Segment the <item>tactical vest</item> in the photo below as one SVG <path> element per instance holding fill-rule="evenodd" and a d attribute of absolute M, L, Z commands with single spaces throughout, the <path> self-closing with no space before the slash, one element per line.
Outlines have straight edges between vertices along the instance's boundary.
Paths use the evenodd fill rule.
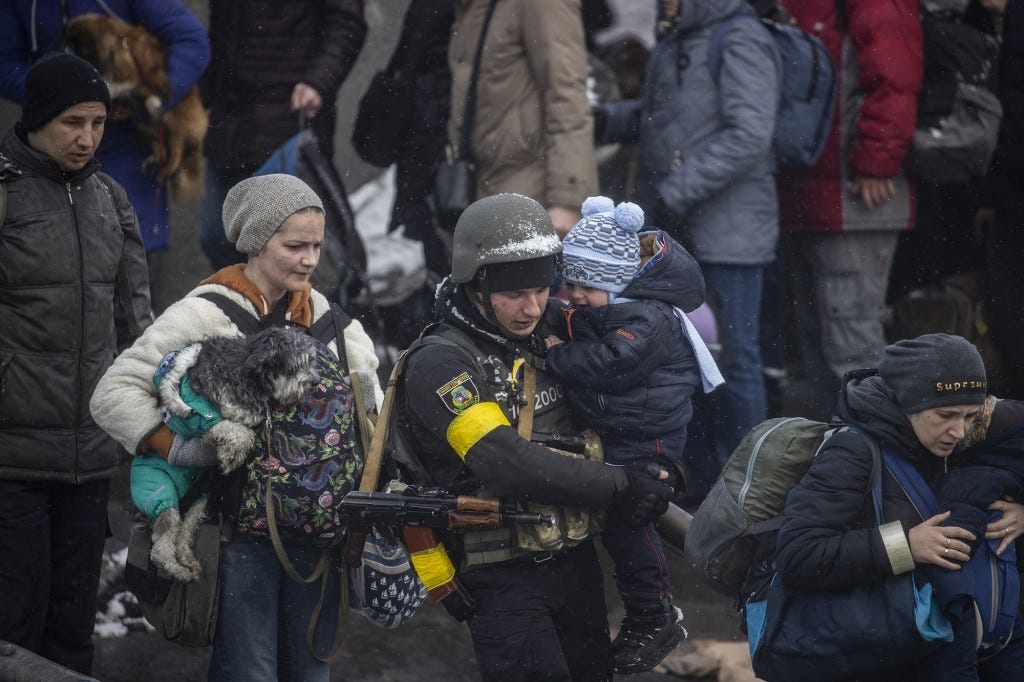
<path fill-rule="evenodd" d="M 586 508 L 564 507 L 534 503 L 517 503 L 521 510 L 555 515 L 556 523 L 550 526 L 529 525 L 465 531 L 452 538 L 456 541 L 461 540 L 461 547 L 454 548 L 462 555 L 462 569 L 514 560 L 542 553 L 552 553 L 578 545 L 600 529 L 601 515 Z M 550 449 L 563 455 L 603 461 L 603 451 L 596 433 L 587 432 L 584 440 L 577 432 L 571 421 L 564 388 L 549 374 L 537 371 L 533 403 L 533 440 L 546 443 Z M 498 404 L 514 428 L 518 427 L 520 414 L 528 399 L 523 393 L 521 365 L 527 361 L 519 357 L 510 366 L 497 354 L 485 354 L 465 332 L 448 325 L 440 325 L 413 344 L 407 353 L 427 345 L 440 344 L 458 347 L 473 360 L 480 374 L 492 388 Z M 574 452 L 549 445 L 560 440 L 587 444 L 582 452 Z M 481 486 L 474 494 L 490 498 L 486 486 Z"/>

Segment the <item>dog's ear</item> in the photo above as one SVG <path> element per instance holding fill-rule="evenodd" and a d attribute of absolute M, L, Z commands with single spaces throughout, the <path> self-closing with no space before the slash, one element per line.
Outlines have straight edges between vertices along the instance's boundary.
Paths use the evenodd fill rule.
<path fill-rule="evenodd" d="M 301 335 L 279 327 L 273 327 L 261 331 L 248 337 L 249 349 L 249 354 L 243 366 L 244 370 L 253 372 L 257 375 L 264 375 L 272 370 L 284 367 L 296 350 L 296 341 L 300 339 Z"/>
<path fill-rule="evenodd" d="M 76 17 L 68 22 L 65 33 L 65 41 L 67 49 L 96 67 L 106 78 L 110 78 L 115 57 L 116 36 L 112 35 L 107 25 L 105 16 L 94 13 L 88 13 Z"/>

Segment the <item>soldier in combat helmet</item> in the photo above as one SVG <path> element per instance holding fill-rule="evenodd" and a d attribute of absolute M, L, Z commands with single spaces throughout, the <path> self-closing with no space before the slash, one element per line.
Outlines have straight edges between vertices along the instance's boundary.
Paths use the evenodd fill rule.
<path fill-rule="evenodd" d="M 449 535 L 444 541 L 474 608 L 467 620 L 483 680 L 611 680 L 607 613 L 601 573 L 592 539 L 597 513 L 609 507 L 643 525 L 664 512 L 673 489 L 654 477 L 668 474 L 603 464 L 594 447 L 577 456 L 545 446 L 579 439 L 580 430 L 571 422 L 564 390 L 544 369 L 546 319 L 562 314 L 548 298 L 561 246 L 546 210 L 535 200 L 516 194 L 500 194 L 475 201 L 459 218 L 454 233 L 452 272 L 439 287 L 435 312 L 437 320 L 410 349 L 397 399 L 399 439 L 412 454 L 400 463 L 404 476 L 419 484 L 440 486 L 458 494 L 477 493 L 515 503 L 522 508 L 552 512 L 558 521 L 552 526 L 491 529 Z"/>

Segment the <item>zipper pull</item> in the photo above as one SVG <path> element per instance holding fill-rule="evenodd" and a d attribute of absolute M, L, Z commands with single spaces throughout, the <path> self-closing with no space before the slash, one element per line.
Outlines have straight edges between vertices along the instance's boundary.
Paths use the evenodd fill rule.
<path fill-rule="evenodd" d="M 71 187 L 70 183 L 64 183 L 66 184 L 66 188 L 67 194 L 69 198 L 69 202 L 73 205 L 74 205 L 73 196 L 72 197 Z"/>

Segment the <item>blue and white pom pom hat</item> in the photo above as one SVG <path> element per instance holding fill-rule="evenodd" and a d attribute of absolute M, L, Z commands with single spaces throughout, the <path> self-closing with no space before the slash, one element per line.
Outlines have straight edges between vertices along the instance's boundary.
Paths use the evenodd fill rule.
<path fill-rule="evenodd" d="M 585 200 L 581 208 L 582 218 L 563 240 L 563 277 L 567 282 L 618 294 L 635 278 L 640 266 L 639 242 L 637 234 L 644 225 L 644 214 L 642 209 L 634 203 L 624 202 L 616 206 L 610 198 L 596 195 Z"/>

